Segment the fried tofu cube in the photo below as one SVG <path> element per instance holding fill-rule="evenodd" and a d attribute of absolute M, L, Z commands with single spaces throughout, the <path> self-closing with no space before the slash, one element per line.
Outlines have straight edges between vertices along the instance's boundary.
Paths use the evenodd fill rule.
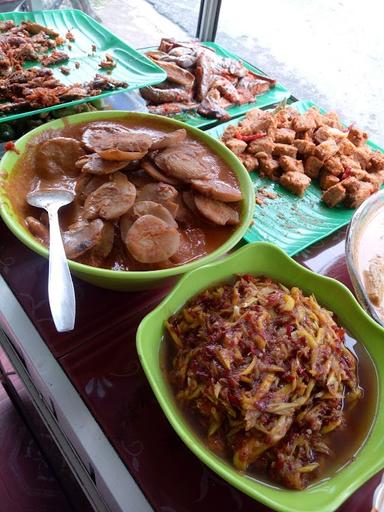
<path fill-rule="evenodd" d="M 364 174 L 361 179 L 361 180 L 368 183 L 371 183 L 374 188 L 374 191 L 378 191 L 383 182 L 384 177 L 378 173 L 369 173 L 363 170 Z"/>
<path fill-rule="evenodd" d="M 281 185 L 294 194 L 299 196 L 303 196 L 304 192 L 309 186 L 311 182 L 310 178 L 304 174 L 300 172 L 287 172 L 281 176 L 279 181 Z"/>
<path fill-rule="evenodd" d="M 265 176 L 274 181 L 278 180 L 280 175 L 279 170 L 279 163 L 266 153 L 261 152 L 254 155 L 258 158 L 259 164 L 259 172 L 260 176 L 264 177 Z"/>
<path fill-rule="evenodd" d="M 264 137 L 251 142 L 250 142 L 248 146 L 247 151 L 252 154 L 255 154 L 259 152 L 264 152 L 268 154 L 271 154 L 273 150 L 275 145 L 271 137 Z"/>
<path fill-rule="evenodd" d="M 356 146 L 347 138 L 343 138 L 339 143 L 339 153 L 343 155 L 350 156 L 351 156 L 355 153 L 356 149 Z"/>
<path fill-rule="evenodd" d="M 368 139 L 368 134 L 362 130 L 359 129 L 352 126 L 349 130 L 347 137 L 356 147 L 360 147 L 364 145 Z"/>
<path fill-rule="evenodd" d="M 312 114 L 307 112 L 307 113 L 303 114 L 299 114 L 294 117 L 292 121 L 292 129 L 293 129 L 297 132 L 304 132 L 313 129 L 317 128 L 317 124 Z"/>
<path fill-rule="evenodd" d="M 291 128 L 291 125 L 293 117 L 297 115 L 297 111 L 295 110 L 291 107 L 287 107 L 281 110 L 280 110 L 274 114 L 274 115 L 276 122 L 277 128 Z"/>
<path fill-rule="evenodd" d="M 370 183 L 356 180 L 352 183 L 350 182 L 346 187 L 345 183 L 346 179 L 342 183 L 347 191 L 346 197 L 344 203 L 346 207 L 352 208 L 356 208 L 362 204 L 374 191 L 374 186 Z"/>
<path fill-rule="evenodd" d="M 344 168 L 339 157 L 338 156 L 334 156 L 327 160 L 324 164 L 324 169 L 329 173 L 334 175 L 335 176 L 339 176 L 343 174 L 344 172 Z"/>
<path fill-rule="evenodd" d="M 313 155 L 315 148 L 316 147 L 314 143 L 310 141 L 301 139 L 296 139 L 293 141 L 293 145 L 297 148 L 297 152 L 299 156 L 306 157 Z"/>
<path fill-rule="evenodd" d="M 336 128 L 331 127 L 326 125 L 324 125 L 320 127 L 314 132 L 314 137 L 315 142 L 319 144 L 329 139 L 336 139 L 334 140 L 339 141 L 342 139 L 346 138 L 346 133 Z"/>
<path fill-rule="evenodd" d="M 277 128 L 275 134 L 275 142 L 278 143 L 288 144 L 292 144 L 295 138 L 296 134 L 297 133 L 293 130 L 288 128 Z"/>
<path fill-rule="evenodd" d="M 375 151 L 371 156 L 371 157 L 367 166 L 368 173 L 369 172 L 376 172 L 382 170 L 384 170 L 384 154 L 379 151 Z"/>
<path fill-rule="evenodd" d="M 294 158 L 290 157 L 286 155 L 284 155 L 279 158 L 279 164 L 283 172 L 299 172 L 304 173 L 304 169 L 303 162 Z"/>
<path fill-rule="evenodd" d="M 359 162 L 360 167 L 365 170 L 368 166 L 372 156 L 372 152 L 369 148 L 368 146 L 363 146 L 361 147 L 357 147 L 354 154 L 353 155 L 354 161 L 355 159 L 358 164 Z M 383 167 L 384 169 L 384 164 Z"/>
<path fill-rule="evenodd" d="M 330 112 L 322 116 L 322 123 L 328 126 L 342 130 L 343 126 L 340 121 L 338 115 L 334 112 Z"/>
<path fill-rule="evenodd" d="M 297 149 L 295 146 L 286 144 L 276 143 L 272 152 L 273 156 L 275 156 L 279 157 L 283 155 L 286 155 L 295 158 L 297 154 Z"/>
<path fill-rule="evenodd" d="M 314 155 L 315 156 L 320 160 L 324 162 L 333 156 L 338 152 L 338 147 L 334 139 L 328 139 L 320 144 L 315 148 Z"/>
<path fill-rule="evenodd" d="M 315 130 L 314 128 L 304 132 L 298 132 L 296 135 L 296 139 L 294 140 L 303 140 L 311 142 L 313 142 L 313 138 Z"/>
<path fill-rule="evenodd" d="M 318 177 L 320 170 L 323 166 L 323 162 L 317 158 L 313 156 L 309 156 L 306 160 L 305 162 L 304 169 L 305 174 L 311 178 L 312 179 L 314 179 Z"/>
<path fill-rule="evenodd" d="M 242 153 L 239 157 L 240 160 L 248 172 L 252 172 L 258 169 L 259 165 L 259 162 L 257 158 L 253 155 L 246 153 Z"/>
<path fill-rule="evenodd" d="M 233 138 L 226 141 L 225 144 L 236 156 L 238 156 L 243 153 L 246 149 L 247 147 L 247 143 L 241 140 L 234 138 Z"/>
<path fill-rule="evenodd" d="M 338 177 L 331 174 L 324 169 L 320 172 L 319 179 L 319 183 L 320 187 L 322 190 L 326 190 L 336 184 L 340 181 Z"/>
<path fill-rule="evenodd" d="M 341 183 L 337 183 L 329 188 L 325 191 L 324 191 L 322 195 L 322 199 L 328 207 L 334 207 L 339 204 L 345 199 L 346 195 L 346 191 Z"/>
<path fill-rule="evenodd" d="M 235 138 L 235 135 L 238 129 L 239 128 L 235 125 L 229 125 L 225 130 L 221 138 L 222 142 L 224 142 L 224 143 L 229 140 Z"/>
<path fill-rule="evenodd" d="M 306 115 L 307 117 L 312 118 L 315 122 L 316 123 L 316 127 L 319 127 L 323 125 L 323 116 L 320 112 L 317 107 L 311 107 L 307 110 Z"/>

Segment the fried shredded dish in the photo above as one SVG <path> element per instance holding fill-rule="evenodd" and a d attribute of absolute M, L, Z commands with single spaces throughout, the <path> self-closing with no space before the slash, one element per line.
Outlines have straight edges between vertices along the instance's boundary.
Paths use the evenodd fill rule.
<path fill-rule="evenodd" d="M 12 20 L 0 22 L 0 115 L 21 112 L 50 106 L 73 100 L 99 95 L 103 91 L 127 86 L 126 82 L 114 80 L 104 75 L 97 74 L 92 81 L 83 84 L 79 83 L 64 85 L 47 66 L 59 65 L 68 62 L 70 58 L 68 54 L 61 49 L 66 40 L 53 30 L 37 23 L 25 21 L 16 26 Z M 25 63 L 35 63 L 44 67 L 24 67 Z M 71 70 L 69 66 L 60 66 L 66 70 L 62 74 L 69 74 Z"/>
<path fill-rule="evenodd" d="M 170 370 L 170 378 L 177 394 L 177 399 L 184 409 L 192 412 L 204 429 L 208 444 L 216 453 L 231 458 L 235 467 L 243 472 L 248 469 L 261 471 L 278 483 L 293 489 L 303 489 L 317 476 L 321 461 L 332 453 L 328 440 L 329 433 L 346 425 L 345 407 L 362 396 L 358 383 L 356 359 L 344 344 L 344 329 L 334 321 L 333 314 L 320 306 L 314 296 L 304 296 L 301 290 L 295 287 L 290 289 L 268 278 L 245 275 L 236 278 L 234 285 L 224 285 L 206 290 L 188 302 L 184 308 L 165 323 L 176 350 Z"/>

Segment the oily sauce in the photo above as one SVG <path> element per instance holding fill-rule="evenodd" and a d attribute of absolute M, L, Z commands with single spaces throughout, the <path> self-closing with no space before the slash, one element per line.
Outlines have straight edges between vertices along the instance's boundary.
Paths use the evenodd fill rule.
<path fill-rule="evenodd" d="M 153 264 L 140 263 L 129 254 L 121 240 L 118 223 L 115 223 L 115 232 L 113 249 L 109 255 L 96 265 L 87 252 L 75 259 L 79 262 L 113 270 L 152 270 L 177 266 L 201 257 L 212 252 L 225 243 L 235 230 L 236 226 L 221 226 L 211 223 L 200 216 L 195 216 L 192 225 L 179 225 L 179 230 L 189 245 L 183 256 L 177 261 L 168 260 L 164 262 Z M 85 129 L 89 127 L 90 123 L 84 123 L 75 125 L 67 125 L 62 129 L 45 132 L 31 141 L 8 182 L 8 194 L 13 207 L 21 222 L 26 226 L 25 219 L 30 216 L 40 219 L 41 211 L 28 205 L 25 199 L 28 192 L 41 189 L 64 188 L 74 191 L 77 183 L 82 174 L 75 177 L 65 176 L 55 179 L 46 180 L 39 177 L 35 161 L 36 151 L 40 144 L 54 137 L 66 137 L 80 140 Z M 219 179 L 232 186 L 239 188 L 236 176 L 220 157 L 214 154 L 206 145 L 187 134 L 186 142 L 199 147 L 204 153 L 202 160 L 211 171 L 214 178 Z M 134 118 L 114 120 L 112 124 L 118 124 L 130 129 L 144 133 L 156 138 L 172 131 L 168 126 L 159 121 Z M 60 229 L 64 231 L 80 218 L 82 206 L 76 197 L 73 203 L 59 210 Z M 131 170 L 124 171 L 129 179 L 137 186 L 156 182 L 142 170 Z M 230 205 L 241 214 L 241 202 Z"/>

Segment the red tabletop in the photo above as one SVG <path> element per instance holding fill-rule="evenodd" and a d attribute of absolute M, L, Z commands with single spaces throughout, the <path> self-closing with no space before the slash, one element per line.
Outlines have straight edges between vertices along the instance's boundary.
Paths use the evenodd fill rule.
<path fill-rule="evenodd" d="M 0 272 L 49 347 L 52 353 L 59 362 L 154 508 L 158 512 L 187 512 L 220 510 L 220 512 L 263 512 L 269 510 L 236 490 L 207 468 L 184 446 L 166 420 L 148 384 L 140 365 L 135 349 L 135 332 L 141 320 L 162 298 L 168 290 L 129 293 L 106 291 L 76 280 L 77 315 L 75 331 L 58 335 L 50 318 L 47 295 L 47 262 L 23 246 L 0 221 Z M 344 251 L 345 229 L 299 254 L 297 260 L 316 272 L 334 277 L 351 287 L 345 264 Z M 343 512 L 370 512 L 373 492 L 381 477 L 375 476 L 355 493 L 339 510 Z"/>

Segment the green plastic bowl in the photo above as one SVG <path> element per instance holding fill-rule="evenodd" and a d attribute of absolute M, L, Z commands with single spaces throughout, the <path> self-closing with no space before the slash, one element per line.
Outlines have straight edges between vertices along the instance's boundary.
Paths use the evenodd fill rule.
<path fill-rule="evenodd" d="M 0 183 L 0 214 L 6 224 L 13 233 L 17 237 L 28 247 L 48 259 L 48 250 L 36 240 L 20 222 L 7 196 L 6 183 L 11 176 L 28 143 L 36 136 L 48 130 L 54 130 L 61 129 L 65 126 L 94 121 L 134 119 L 138 121 L 152 119 L 166 128 L 173 129 L 185 128 L 192 137 L 205 143 L 213 152 L 221 157 L 237 176 L 243 196 L 243 204 L 240 224 L 224 244 L 208 255 L 193 262 L 168 269 L 149 271 L 115 271 L 93 267 L 69 260 L 69 266 L 73 274 L 86 281 L 101 287 L 118 290 L 136 290 L 153 288 L 162 284 L 168 278 L 182 274 L 210 262 L 226 253 L 237 244 L 247 229 L 253 216 L 254 202 L 254 193 L 252 183 L 246 170 L 232 152 L 221 143 L 197 128 L 190 127 L 182 122 L 151 114 L 122 111 L 106 111 L 102 112 L 89 112 L 70 116 L 52 121 L 31 131 L 19 139 L 15 145 L 19 154 L 13 151 L 7 151 L 0 162 L 0 175 L 2 179 Z"/>
<path fill-rule="evenodd" d="M 291 512 L 333 512 L 362 484 L 384 467 L 384 409 L 380 405 L 384 381 L 384 329 L 379 326 L 364 312 L 348 289 L 336 280 L 318 275 L 306 269 L 287 256 L 282 250 L 271 244 L 259 242 L 245 246 L 221 261 L 204 266 L 184 276 L 166 299 L 141 322 L 137 334 L 137 348 L 141 363 L 158 401 L 169 421 L 180 437 L 193 453 L 229 483 L 253 498 L 278 511 Z M 250 273 L 256 275 L 266 275 L 288 286 L 298 286 L 306 293 L 314 293 L 320 303 L 336 313 L 340 322 L 350 334 L 364 345 L 372 359 L 376 372 L 376 388 L 378 392 L 375 415 L 369 436 L 353 461 L 328 478 L 313 484 L 305 490 L 295 491 L 269 486 L 237 471 L 229 464 L 208 449 L 186 419 L 177 405 L 162 368 L 160 353 L 164 332 L 164 321 L 178 310 L 193 296 L 212 285 L 226 281 L 232 276 L 241 273 Z"/>

